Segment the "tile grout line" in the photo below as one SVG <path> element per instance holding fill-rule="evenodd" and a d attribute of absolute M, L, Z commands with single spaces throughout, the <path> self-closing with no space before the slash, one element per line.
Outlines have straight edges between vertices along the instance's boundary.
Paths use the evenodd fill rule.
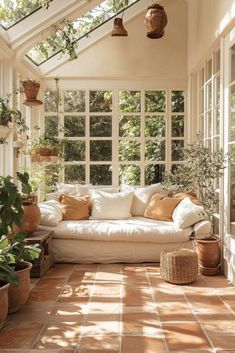
<path fill-rule="evenodd" d="M 204 334 L 208 341 L 211 347 L 210 346 L 210 350 L 212 353 L 216 353 L 216 349 L 213 344 L 210 338 L 207 334 L 200 321 L 191 304 L 187 297 L 187 295 L 186 295 L 184 290 L 183 289 L 184 296 L 188 304 L 191 311 L 195 317 L 196 321 L 199 325 Z"/>
<path fill-rule="evenodd" d="M 144 265 L 146 276 L 150 290 L 153 302 L 155 305 L 155 313 L 157 317 L 160 324 L 160 326 L 162 330 L 164 340 L 165 350 L 166 352 L 164 353 L 169 353 L 168 344 L 167 346 L 166 338 L 163 327 L 158 311 L 157 303 L 156 302 L 153 294 L 153 290 L 152 286 L 147 269 L 146 270 L 146 265 Z M 159 272 L 160 270 L 160 262 L 159 264 Z"/>

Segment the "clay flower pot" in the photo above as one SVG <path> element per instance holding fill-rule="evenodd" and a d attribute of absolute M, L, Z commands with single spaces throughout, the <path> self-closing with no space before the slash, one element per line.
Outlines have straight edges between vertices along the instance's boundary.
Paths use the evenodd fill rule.
<path fill-rule="evenodd" d="M 23 91 L 26 97 L 26 99 L 24 102 L 25 105 L 31 106 L 35 106 L 43 104 L 43 102 L 37 99 L 38 91 L 39 93 L 40 83 L 32 80 L 27 80 L 21 82 L 23 89 Z"/>
<path fill-rule="evenodd" d="M 8 313 L 10 314 L 15 312 L 20 309 L 21 306 L 24 305 L 28 298 L 30 291 L 30 271 L 32 267 L 32 264 L 28 262 L 24 261 L 23 261 L 18 264 L 17 265 L 16 269 L 17 273 L 19 276 L 19 281 L 18 285 L 10 285 L 8 293 L 9 304 L 8 307 Z"/>
<path fill-rule="evenodd" d="M 1 283 L 0 286 L 0 309 L 1 307 L 0 314 L 0 330 L 4 325 L 5 321 L 7 317 L 8 309 L 8 289 L 10 285 L 5 283 Z"/>
<path fill-rule="evenodd" d="M 21 226 L 13 230 L 16 232 L 25 232 L 30 235 L 31 234 L 35 232 L 38 228 L 38 226 L 40 223 L 41 218 L 41 214 L 39 206 L 36 204 L 32 204 L 26 205 L 28 204 L 24 205 L 23 204 L 24 213 L 23 218 L 23 222 Z"/>
<path fill-rule="evenodd" d="M 161 5 L 157 4 L 151 4 L 153 5 L 149 6 L 145 17 L 145 21 L 144 22 L 147 29 L 147 37 L 152 39 L 156 39 L 161 38 L 164 34 L 164 28 L 166 27 L 167 23 L 167 17 L 166 13 Z"/>
<path fill-rule="evenodd" d="M 219 271 L 218 266 L 219 266 L 221 257 L 220 240 L 218 236 L 214 235 L 212 239 L 196 239 L 196 249 L 198 254 L 199 266 L 199 270 L 201 274 L 208 276 L 212 276 L 218 274 Z"/>

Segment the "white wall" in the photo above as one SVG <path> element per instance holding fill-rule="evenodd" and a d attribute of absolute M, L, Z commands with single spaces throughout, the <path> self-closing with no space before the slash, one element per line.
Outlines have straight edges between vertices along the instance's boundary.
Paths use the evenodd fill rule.
<path fill-rule="evenodd" d="M 47 76 L 90 78 L 119 78 L 142 79 L 146 78 L 175 79 L 187 79 L 187 4 L 185 0 L 166 0 L 163 5 L 167 13 L 168 19 L 168 24 L 165 30 L 165 35 L 162 39 L 155 40 L 147 38 L 144 23 L 143 24 L 146 11 L 124 25 L 128 31 L 128 37 L 115 37 L 107 36 L 84 51 L 80 53 L 78 59 L 64 64 L 53 71 Z M 110 23 L 110 33 L 113 26 L 113 20 Z"/>
<path fill-rule="evenodd" d="M 208 53 L 215 41 L 219 38 L 221 34 L 228 25 L 231 24 L 231 20 L 235 18 L 235 0 L 188 0 L 188 69 L 190 73 L 200 61 Z"/>

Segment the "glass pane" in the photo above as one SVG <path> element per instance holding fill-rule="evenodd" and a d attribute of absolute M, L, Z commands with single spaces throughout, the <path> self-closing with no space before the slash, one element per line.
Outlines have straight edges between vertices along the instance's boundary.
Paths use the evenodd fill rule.
<path fill-rule="evenodd" d="M 219 137 L 216 137 L 214 140 L 214 151 L 219 151 L 220 147 L 220 141 Z"/>
<path fill-rule="evenodd" d="M 145 136 L 148 137 L 165 137 L 165 132 L 166 126 L 165 117 L 163 116 L 146 116 L 145 119 Z"/>
<path fill-rule="evenodd" d="M 122 137 L 139 137 L 141 133 L 141 120 L 140 116 L 134 116 L 130 115 L 132 116 L 121 116 L 119 120 L 119 136 Z"/>
<path fill-rule="evenodd" d="M 218 108 L 216 111 L 216 130 L 215 135 L 219 135 L 220 133 L 220 112 Z"/>
<path fill-rule="evenodd" d="M 85 159 L 85 141 L 70 141 L 66 140 L 65 143 L 65 147 L 64 151 L 65 157 L 65 161 L 84 161 Z"/>
<path fill-rule="evenodd" d="M 215 54 L 214 70 L 214 73 L 218 73 L 216 72 L 220 71 L 220 50 L 218 50 Z"/>
<path fill-rule="evenodd" d="M 235 84 L 231 86 L 231 110 L 235 112 Z"/>
<path fill-rule="evenodd" d="M 140 146 L 141 146 L 140 142 L 136 141 L 124 140 L 126 141 L 119 141 L 119 160 L 124 161 L 135 161 L 140 160 Z"/>
<path fill-rule="evenodd" d="M 166 95 L 165 91 L 146 91 L 145 94 L 145 112 L 165 112 L 166 108 Z"/>
<path fill-rule="evenodd" d="M 85 165 L 66 165 L 65 168 L 65 183 L 85 183 Z"/>
<path fill-rule="evenodd" d="M 199 109 L 200 113 L 204 112 L 204 90 L 203 87 L 200 91 L 199 96 Z"/>
<path fill-rule="evenodd" d="M 203 138 L 204 136 L 204 115 L 202 115 L 199 117 L 200 121 L 199 119 L 200 129 L 200 133 Z"/>
<path fill-rule="evenodd" d="M 90 141 L 90 159 L 93 161 L 111 161 L 112 159 L 112 141 L 100 141 L 96 140 L 94 141 Z"/>
<path fill-rule="evenodd" d="M 112 185 L 112 166 L 110 165 L 91 165 L 90 168 L 90 183 L 94 185 Z"/>
<path fill-rule="evenodd" d="M 230 116 L 230 141 L 235 141 L 235 113 L 232 113 Z"/>
<path fill-rule="evenodd" d="M 112 135 L 112 117 L 110 116 L 91 116 L 90 119 L 90 136 L 93 137 L 111 137 Z"/>
<path fill-rule="evenodd" d="M 44 91 L 44 111 L 47 112 L 57 112 L 58 108 L 59 98 L 58 91 L 49 90 L 45 90 L 47 91 Z"/>
<path fill-rule="evenodd" d="M 145 160 L 147 160 L 152 161 L 150 160 L 164 161 L 165 159 L 165 141 L 146 141 L 145 144 Z"/>
<path fill-rule="evenodd" d="M 212 135 L 212 113 L 211 111 L 207 113 L 207 119 L 208 133 L 207 137 L 211 137 Z"/>
<path fill-rule="evenodd" d="M 46 116 L 45 119 L 45 135 L 48 136 L 58 136 L 58 117 L 56 116 Z"/>
<path fill-rule="evenodd" d="M 139 166 L 135 165 L 120 165 L 119 170 L 119 183 L 122 184 L 135 185 L 139 185 L 140 183 L 141 171 Z"/>
<path fill-rule="evenodd" d="M 220 77 L 219 75 L 216 79 L 216 92 L 215 97 L 216 101 L 215 104 L 218 105 L 220 104 Z"/>
<path fill-rule="evenodd" d="M 184 112 L 184 91 L 172 91 L 171 102 L 172 108 L 172 112 Z"/>
<path fill-rule="evenodd" d="M 174 161 L 178 161 L 183 160 L 182 157 L 182 149 L 184 146 L 184 141 L 182 140 L 172 140 L 172 160 Z"/>
<path fill-rule="evenodd" d="M 49 193 L 55 191 L 57 188 L 57 184 L 59 180 L 59 166 L 54 164 L 52 165 L 47 165 L 45 168 L 45 193 Z"/>
<path fill-rule="evenodd" d="M 139 91 L 132 91 L 120 90 L 119 93 L 119 108 L 121 112 L 141 112 L 141 92 Z"/>
<path fill-rule="evenodd" d="M 231 82 L 235 81 L 235 43 L 231 48 Z"/>
<path fill-rule="evenodd" d="M 171 168 L 171 172 L 173 173 L 177 172 L 178 169 L 181 164 L 176 164 L 172 163 Z"/>
<path fill-rule="evenodd" d="M 202 87 L 204 83 L 204 68 L 202 69 L 201 70 L 199 74 L 199 83 L 200 87 Z"/>
<path fill-rule="evenodd" d="M 64 94 L 64 111 L 67 112 L 85 112 L 85 91 L 79 91 L 72 90 L 68 91 L 65 91 Z"/>
<path fill-rule="evenodd" d="M 4 27 L 4 28 L 8 28 L 21 20 L 38 9 L 39 9 L 41 5 L 41 1 L 39 0 L 28 0 L 24 1 L 8 0 L 2 0 L 0 1 L 1 23 Z"/>
<path fill-rule="evenodd" d="M 85 117 L 83 116 L 65 116 L 64 119 L 65 136 L 68 137 L 85 137 Z"/>
<path fill-rule="evenodd" d="M 212 85 L 211 83 L 207 85 L 207 109 L 210 109 L 212 105 Z"/>
<path fill-rule="evenodd" d="M 212 59 L 210 59 L 207 63 L 207 81 L 210 77 L 211 79 L 212 73 Z"/>
<path fill-rule="evenodd" d="M 112 91 L 90 91 L 89 97 L 90 105 L 90 112 L 112 112 Z"/>
<path fill-rule="evenodd" d="M 153 165 L 149 165 L 145 166 L 145 185 L 150 185 L 155 183 L 162 182 L 165 171 L 165 165 L 157 164 Z"/>
<path fill-rule="evenodd" d="M 176 116 L 172 116 L 172 137 L 184 137 L 184 116 L 178 115 L 174 115 Z"/>

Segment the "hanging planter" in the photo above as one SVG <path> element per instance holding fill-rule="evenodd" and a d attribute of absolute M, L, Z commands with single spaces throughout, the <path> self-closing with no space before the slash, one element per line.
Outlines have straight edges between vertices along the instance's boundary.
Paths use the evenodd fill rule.
<path fill-rule="evenodd" d="M 38 92 L 40 87 L 40 83 L 34 80 L 28 80 L 24 81 L 21 81 L 23 91 L 26 97 L 26 99 L 23 104 L 27 105 L 28 106 L 37 106 L 43 104 L 43 102 L 37 99 Z"/>
<path fill-rule="evenodd" d="M 152 4 L 152 5 L 148 7 L 144 22 L 147 29 L 147 37 L 152 39 L 156 39 L 161 38 L 164 34 L 164 28 L 166 27 L 167 23 L 167 17 L 166 13 L 161 5 L 157 4 Z"/>

